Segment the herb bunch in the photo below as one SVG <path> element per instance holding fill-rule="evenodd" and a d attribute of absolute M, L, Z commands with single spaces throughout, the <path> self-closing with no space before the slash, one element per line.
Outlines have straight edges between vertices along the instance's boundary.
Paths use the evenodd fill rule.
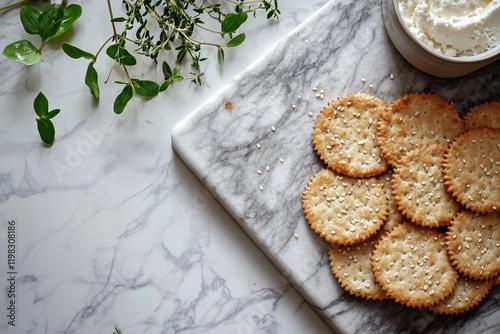
<path fill-rule="evenodd" d="M 122 0 L 125 16 L 114 17 L 110 0 L 107 1 L 112 33 L 93 54 L 69 43 L 62 43 L 62 49 L 70 57 L 76 59 L 82 58 L 89 61 L 84 80 L 93 98 L 100 99 L 99 76 L 94 65 L 103 53 L 115 61 L 113 68 L 118 67 L 123 70 L 126 80 L 114 82 L 124 87 L 114 100 L 113 111 L 118 114 L 122 113 L 134 95 L 147 98 L 154 97 L 169 88 L 174 82 L 187 81 L 202 85 L 201 63 L 206 60 L 201 53 L 207 47 L 217 48 L 218 63 L 222 68 L 225 57 L 225 50 L 239 46 L 246 38 L 245 33 L 238 31 L 251 15 L 256 16 L 257 12 L 265 11 L 267 19 L 278 18 L 280 12 L 278 8 L 278 0 L 222 0 L 215 2 L 204 0 Z M 28 65 L 33 65 L 42 61 L 42 49 L 47 41 L 66 32 L 81 15 L 83 9 L 78 5 L 66 5 L 66 0 L 62 0 L 61 4 L 49 4 L 40 12 L 29 6 L 21 6 L 20 19 L 27 34 L 39 34 L 42 44 L 38 47 L 26 40 L 19 41 L 9 44 L 2 53 L 12 60 Z M 149 58 L 161 68 L 163 77 L 160 81 L 131 77 L 129 68 L 137 65 L 139 55 Z M 45 143 L 52 144 L 55 137 L 52 125 L 39 134 Z M 40 124 L 49 124 L 45 119 L 40 123 L 40 116 L 36 119 L 40 130 Z M 18 4 L 23 4 L 31 0 L 23 0 Z M 104 82 L 109 81 L 111 70 L 107 78 Z"/>

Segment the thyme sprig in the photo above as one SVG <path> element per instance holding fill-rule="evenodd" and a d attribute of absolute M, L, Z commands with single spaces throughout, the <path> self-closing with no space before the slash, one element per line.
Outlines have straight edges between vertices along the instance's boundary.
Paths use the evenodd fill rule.
<path fill-rule="evenodd" d="M 219 65 L 223 67 L 225 55 L 224 50 L 238 46 L 245 41 L 246 35 L 242 32 L 236 34 L 251 13 L 255 16 L 257 12 L 263 10 L 267 12 L 267 18 L 279 18 L 278 0 L 267 1 L 255 0 L 227 0 L 220 3 L 214 3 L 204 0 L 122 0 L 126 16 L 114 17 L 110 5 L 108 6 L 114 33 L 113 38 L 114 44 L 107 49 L 107 54 L 117 62 L 125 71 L 127 82 L 116 82 L 125 86 L 114 102 L 114 112 L 121 113 L 134 94 L 150 98 L 164 91 L 174 82 L 188 80 L 201 85 L 203 73 L 201 69 L 201 63 L 207 59 L 202 56 L 202 50 L 206 47 L 217 47 L 217 57 Z M 136 65 L 135 59 L 127 50 L 128 44 L 132 44 L 135 54 L 150 57 L 156 64 L 162 52 L 175 54 L 175 63 L 164 60 L 161 65 L 164 77 L 163 81 L 158 83 L 148 80 L 131 79 L 126 68 Z M 118 33 L 117 24 L 122 26 L 121 32 Z M 185 71 L 186 63 L 189 63 L 189 70 Z M 228 6 L 234 7 L 232 11 L 227 10 Z M 218 41 L 207 41 L 216 37 Z M 213 28 L 214 22 L 218 29 Z"/>

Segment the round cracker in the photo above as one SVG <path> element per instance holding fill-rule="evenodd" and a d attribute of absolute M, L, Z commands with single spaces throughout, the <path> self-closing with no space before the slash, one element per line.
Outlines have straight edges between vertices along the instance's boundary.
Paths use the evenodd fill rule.
<path fill-rule="evenodd" d="M 395 202 L 404 215 L 414 223 L 426 227 L 435 227 L 447 225 L 460 208 L 459 204 L 446 189 L 443 183 L 441 163 L 447 146 L 437 144 L 423 146 L 410 152 L 401 158 L 398 166 L 394 169 L 394 173 L 392 181 L 392 194 Z"/>
<path fill-rule="evenodd" d="M 455 288 L 451 294 L 443 300 L 430 306 L 430 309 L 435 312 L 441 314 L 460 314 L 478 305 L 487 295 L 493 285 L 493 281 L 475 280 L 465 276 L 459 275 Z"/>
<path fill-rule="evenodd" d="M 362 179 L 340 175 L 329 169 L 322 169 L 310 179 L 302 195 L 302 204 L 306 219 L 314 231 L 329 242 L 347 246 L 366 240 L 378 231 L 387 218 L 388 212 L 387 202 L 382 184 L 376 178 Z"/>
<path fill-rule="evenodd" d="M 376 126 L 379 112 L 386 107 L 386 102 L 373 96 L 362 93 L 348 94 L 330 102 L 319 113 L 314 125 L 312 135 L 312 141 L 315 149 L 322 160 L 333 170 L 338 173 L 353 177 L 370 177 L 384 172 L 388 166 L 387 161 L 383 159 L 380 149 L 375 140 L 377 130 Z"/>
<path fill-rule="evenodd" d="M 467 208 L 475 212 L 485 213 L 500 209 L 500 129 L 484 128 L 476 128 L 464 133 L 454 140 L 445 154 L 443 162 L 443 177 L 448 190 L 458 201 Z"/>
<path fill-rule="evenodd" d="M 492 101 L 488 102 L 485 102 L 473 108 L 465 115 L 464 120 L 465 130 L 467 131 L 474 128 L 483 127 L 490 127 L 500 129 L 500 101 Z"/>
<path fill-rule="evenodd" d="M 392 166 L 397 166 L 399 159 L 412 150 L 427 144 L 446 144 L 463 132 L 464 127 L 463 122 L 456 109 L 440 97 L 434 94 L 426 93 L 411 93 L 397 99 L 381 112 L 378 124 L 377 141 L 384 156 Z"/>
<path fill-rule="evenodd" d="M 457 280 L 458 274 L 449 262 L 444 241 L 444 236 L 435 229 L 420 227 L 407 221 L 396 227 L 389 233 L 384 236 L 376 246 L 371 259 L 371 264 L 376 280 L 386 292 L 389 297 L 402 304 L 412 307 L 428 307 L 450 295 L 454 288 Z"/>
<path fill-rule="evenodd" d="M 342 287 L 352 295 L 373 300 L 382 300 L 386 298 L 385 292 L 376 281 L 370 264 L 372 253 L 376 245 L 384 232 L 379 232 L 374 236 L 363 242 L 350 246 L 342 246 L 331 244 L 328 249 L 331 271 L 337 279 Z"/>
<path fill-rule="evenodd" d="M 453 266 L 461 273 L 475 279 L 493 279 L 500 274 L 500 212 L 496 212 L 485 214 L 476 214 L 467 210 L 463 210 L 452 221 L 450 226 L 446 234 L 446 247 Z"/>

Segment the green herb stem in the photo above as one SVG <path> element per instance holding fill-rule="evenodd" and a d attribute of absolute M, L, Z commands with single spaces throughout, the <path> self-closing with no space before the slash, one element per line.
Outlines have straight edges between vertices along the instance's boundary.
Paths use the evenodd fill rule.
<path fill-rule="evenodd" d="M 243 5 L 255 3 L 262 3 L 262 0 L 250 0 L 242 2 L 229 0 L 226 0 L 227 2 L 241 7 Z"/>
<path fill-rule="evenodd" d="M 223 34 L 219 31 L 216 31 L 212 29 L 207 28 L 197 23 L 195 23 L 195 26 L 205 31 L 213 33 L 218 35 L 222 35 Z"/>
<path fill-rule="evenodd" d="M 133 92 L 135 94 L 136 92 L 132 79 L 129 74 L 127 67 L 128 66 L 122 65 L 122 67 L 124 71 L 127 78 L 127 80 L 129 84 L 130 85 Z"/>
<path fill-rule="evenodd" d="M 113 21 L 114 16 L 113 15 L 112 7 L 110 1 L 111 0 L 107 0 L 108 10 L 109 13 L 112 26 L 113 33 L 113 37 L 117 36 L 117 32 L 115 24 Z M 107 43 L 106 41 L 105 45 Z"/>
<path fill-rule="evenodd" d="M 99 55 L 102 51 L 104 48 L 110 41 L 115 39 L 117 35 L 113 35 L 106 39 L 106 40 L 101 46 L 98 50 L 95 55 L 95 59 L 94 62 L 96 61 Z"/>
<path fill-rule="evenodd" d="M 109 71 L 105 81 L 104 82 L 105 84 L 108 83 L 109 80 L 113 71 L 115 64 L 114 62 L 112 67 L 111 65 L 111 67 Z"/>

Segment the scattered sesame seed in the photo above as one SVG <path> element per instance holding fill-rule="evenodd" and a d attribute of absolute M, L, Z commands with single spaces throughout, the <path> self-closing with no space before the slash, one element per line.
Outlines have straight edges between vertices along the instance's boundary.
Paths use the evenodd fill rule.
<path fill-rule="evenodd" d="M 259 150 L 261 147 L 262 146 L 258 143 L 257 142 L 256 146 Z"/>
<path fill-rule="evenodd" d="M 294 234 L 295 239 L 298 239 L 299 237 L 297 233 Z"/>
<path fill-rule="evenodd" d="M 257 174 L 260 174 L 258 175 L 262 174 L 262 171 L 261 170 L 257 170 Z"/>
<path fill-rule="evenodd" d="M 390 79 L 393 80 L 394 78 L 394 76 L 392 72 L 390 75 Z"/>
<path fill-rule="evenodd" d="M 311 116 L 312 118 L 313 114 L 312 112 L 308 112 L 308 116 Z"/>
<path fill-rule="evenodd" d="M 361 80 L 362 83 L 365 83 L 366 81 L 363 77 Z"/>
<path fill-rule="evenodd" d="M 270 170 L 270 166 L 266 166 L 266 171 L 269 171 Z"/>
<path fill-rule="evenodd" d="M 273 126 L 272 125 L 271 129 L 274 133 L 276 130 L 277 129 Z"/>
<path fill-rule="evenodd" d="M 260 191 L 263 191 L 263 186 L 261 184 L 259 187 Z"/>
<path fill-rule="evenodd" d="M 282 164 L 284 161 L 284 159 L 283 158 L 279 158 L 279 160 Z"/>

